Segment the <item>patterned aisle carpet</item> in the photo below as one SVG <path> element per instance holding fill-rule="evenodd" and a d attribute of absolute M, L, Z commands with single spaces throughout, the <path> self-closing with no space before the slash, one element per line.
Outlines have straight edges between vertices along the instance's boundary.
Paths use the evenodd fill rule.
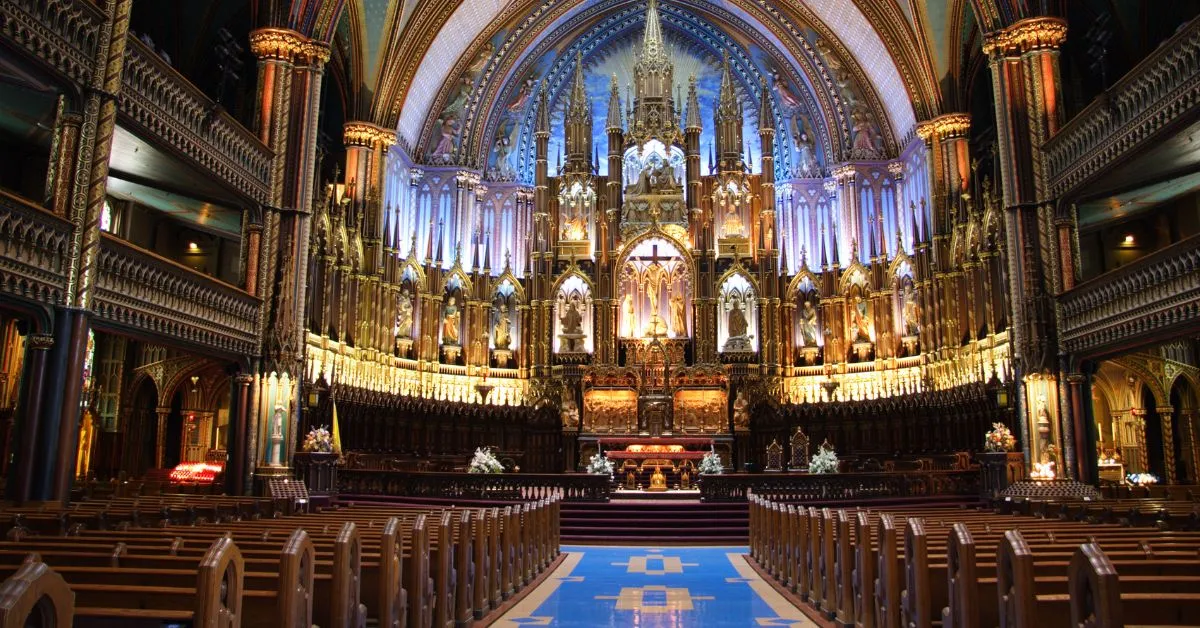
<path fill-rule="evenodd" d="M 553 574 L 492 626 L 499 628 L 516 628 L 525 626 L 643 628 L 743 628 L 756 626 L 815 627 L 814 623 L 757 576 L 744 559 L 745 547 L 598 547 L 564 546 L 567 558 Z"/>

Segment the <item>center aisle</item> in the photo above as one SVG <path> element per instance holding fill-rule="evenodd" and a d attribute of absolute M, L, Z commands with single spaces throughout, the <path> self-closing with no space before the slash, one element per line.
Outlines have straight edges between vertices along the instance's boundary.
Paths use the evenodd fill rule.
<path fill-rule="evenodd" d="M 643 628 L 743 628 L 751 626 L 817 627 L 754 572 L 744 559 L 745 547 L 599 547 L 565 546 L 566 559 L 553 574 L 492 626 L 499 628 L 516 628 L 525 626 Z"/>

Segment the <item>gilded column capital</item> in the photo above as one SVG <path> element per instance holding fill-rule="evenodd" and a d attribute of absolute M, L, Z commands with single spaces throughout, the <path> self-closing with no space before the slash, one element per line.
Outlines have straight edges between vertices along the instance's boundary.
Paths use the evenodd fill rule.
<path fill-rule="evenodd" d="M 851 164 L 843 164 L 832 169 L 831 173 L 835 179 L 840 184 L 844 184 L 853 181 L 856 174 L 855 166 Z"/>
<path fill-rule="evenodd" d="M 411 187 L 417 187 L 423 179 L 424 175 L 424 170 L 419 168 L 411 168 L 409 171 L 409 179 Z"/>
<path fill-rule="evenodd" d="M 260 59 L 268 59 L 289 62 L 293 61 L 301 52 L 308 40 L 298 32 L 289 29 L 277 28 L 263 28 L 251 32 L 249 38 L 251 52 Z"/>
<path fill-rule="evenodd" d="M 903 179 L 904 173 L 904 163 L 901 161 L 895 161 L 887 163 L 887 168 L 893 179 L 898 181 Z"/>
<path fill-rule="evenodd" d="M 964 138 L 968 137 L 971 124 L 971 115 L 964 113 L 951 113 L 939 116 L 931 121 L 934 127 L 934 131 L 937 137 L 942 140 Z"/>
<path fill-rule="evenodd" d="M 54 336 L 49 334 L 29 334 L 26 339 L 27 346 L 32 350 L 49 350 L 54 346 L 55 342 Z"/>
<path fill-rule="evenodd" d="M 325 43 L 310 39 L 306 39 L 303 43 L 298 53 L 297 61 L 312 66 L 322 66 L 326 64 L 330 58 L 331 54 L 331 48 Z"/>
<path fill-rule="evenodd" d="M 1013 56 L 1039 50 L 1057 50 L 1065 40 L 1067 32 L 1066 21 L 1055 17 L 1042 16 L 1024 19 L 1014 23 L 1006 28 L 985 36 L 983 44 L 983 52 L 994 59 L 1004 56 Z"/>
<path fill-rule="evenodd" d="M 343 142 L 347 147 L 356 146 L 372 148 L 376 142 L 384 141 L 384 130 L 377 126 L 367 122 L 351 121 L 345 123 L 343 129 Z M 394 132 L 392 136 L 394 142 Z"/>
<path fill-rule="evenodd" d="M 1175 411 L 1175 407 L 1167 405 L 1169 406 L 1161 406 L 1155 408 L 1156 412 L 1163 418 L 1168 418 L 1174 415 Z"/>

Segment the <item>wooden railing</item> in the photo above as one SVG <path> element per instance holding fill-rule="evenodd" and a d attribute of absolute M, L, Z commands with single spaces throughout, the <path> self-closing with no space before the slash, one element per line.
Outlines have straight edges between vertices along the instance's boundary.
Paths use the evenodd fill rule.
<path fill-rule="evenodd" d="M 1081 284 L 1060 296 L 1063 325 L 1060 334 L 1062 350 L 1072 353 L 1090 352 L 1143 340 L 1165 331 L 1180 332 L 1184 327 L 1200 325 L 1200 236 L 1193 236 Z"/>
<path fill-rule="evenodd" d="M 978 469 L 965 471 L 933 471 L 817 474 L 797 473 L 770 473 L 702 475 L 699 482 L 701 500 L 707 502 L 733 502 L 746 501 L 749 492 L 773 500 L 811 502 L 826 502 L 880 498 L 941 496 L 978 496 L 980 489 L 980 473 Z"/>
<path fill-rule="evenodd" d="M 19 197 L 0 191 L 0 292 L 50 305 L 61 305 L 65 289 L 68 247 L 72 226 L 65 220 Z"/>
<path fill-rule="evenodd" d="M 121 124 L 132 123 L 141 136 L 172 149 L 193 166 L 208 172 L 216 179 L 258 203 L 267 203 L 270 195 L 269 183 L 272 152 L 254 135 L 136 37 L 128 34 L 121 92 L 117 96 Z M 91 79 L 99 33 L 106 19 L 94 3 L 81 0 L 5 0 L 0 26 L 0 39 L 81 89 Z"/>
<path fill-rule="evenodd" d="M 521 473 L 487 474 L 416 472 L 358 469 L 343 469 L 338 472 L 339 492 L 343 495 L 382 495 L 460 499 L 484 499 L 517 500 L 535 498 L 551 489 L 561 489 L 564 501 L 601 502 L 609 500 L 612 483 L 608 476 L 576 473 L 552 474 L 527 474 Z"/>
<path fill-rule="evenodd" d="M 1059 197 L 1100 174 L 1118 160 L 1140 146 L 1151 146 L 1158 141 L 1158 133 L 1193 112 L 1200 97 L 1200 19 L 1193 19 L 1106 91 L 1106 95 L 1095 100 L 1077 115 L 1043 146 L 1049 165 L 1051 196 Z"/>
<path fill-rule="evenodd" d="M 132 122 L 145 134 L 172 148 L 195 166 L 205 170 L 234 189 L 242 192 L 258 203 L 268 203 L 270 193 L 269 184 L 272 153 L 260 140 L 136 37 L 130 35 L 127 41 L 122 91 L 118 103 L 123 122 Z"/>
<path fill-rule="evenodd" d="M 234 355 L 255 355 L 258 351 L 257 323 L 262 301 L 240 289 L 104 233 L 101 243 L 98 277 L 94 302 L 94 312 L 98 320 L 145 333 L 168 336 L 177 341 L 189 342 L 211 350 Z"/>

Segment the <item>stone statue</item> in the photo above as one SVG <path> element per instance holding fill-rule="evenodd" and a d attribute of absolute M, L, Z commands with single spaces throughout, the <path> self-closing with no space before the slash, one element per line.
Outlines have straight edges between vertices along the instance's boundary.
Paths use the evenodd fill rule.
<path fill-rule="evenodd" d="M 283 465 L 283 441 L 284 437 L 283 433 L 286 411 L 285 407 L 277 406 L 274 411 L 271 423 L 271 430 L 269 439 L 268 464 L 275 465 Z"/>
<path fill-rule="evenodd" d="M 567 430 L 578 429 L 580 420 L 579 410 L 573 396 L 568 389 L 564 389 L 562 393 L 560 415 L 563 429 Z"/>
<path fill-rule="evenodd" d="M 727 325 L 729 336 L 731 338 L 742 338 L 747 337 L 748 329 L 748 323 L 744 311 L 742 310 L 740 300 L 734 299 L 732 302 L 732 309 L 729 311 Z"/>
<path fill-rule="evenodd" d="M 687 328 L 685 306 L 684 299 L 682 294 L 676 293 L 670 298 L 671 325 L 673 337 L 682 338 L 687 337 Z"/>
<path fill-rule="evenodd" d="M 632 337 L 636 336 L 636 327 L 634 303 L 632 294 L 627 293 L 623 300 L 624 325 L 627 330 L 627 336 Z"/>
<path fill-rule="evenodd" d="M 577 308 L 576 300 L 566 301 L 564 311 L 560 317 L 560 321 L 562 326 L 562 333 L 568 335 L 582 334 L 582 317 Z"/>
<path fill-rule="evenodd" d="M 817 312 L 810 299 L 806 299 L 801 314 L 800 329 L 802 346 L 807 347 L 813 347 L 817 346 L 818 325 L 817 318 Z"/>
<path fill-rule="evenodd" d="M 444 318 L 442 328 L 442 343 L 448 345 L 459 345 L 459 331 L 461 314 L 456 304 L 455 297 L 451 296 L 448 301 L 444 309 Z"/>
<path fill-rule="evenodd" d="M 507 304 L 501 303 L 499 307 L 497 318 L 493 331 L 493 336 L 495 348 L 507 350 L 511 343 L 511 321 L 508 310 Z"/>
<path fill-rule="evenodd" d="M 724 237 L 745 237 L 745 232 L 744 225 L 739 214 L 737 205 L 733 203 L 729 203 L 722 224 L 722 232 Z"/>
<path fill-rule="evenodd" d="M 735 429 L 748 429 L 750 418 L 748 410 L 749 402 L 746 400 L 745 391 L 739 391 L 736 396 L 733 406 L 733 419 Z"/>
<path fill-rule="evenodd" d="M 905 334 L 909 336 L 917 336 L 919 332 L 919 324 L 917 308 L 917 299 L 913 288 L 911 284 L 906 284 L 903 295 L 904 300 L 902 313 L 905 330 Z"/>
<path fill-rule="evenodd" d="M 399 301 L 396 328 L 396 337 L 403 338 L 411 338 L 413 326 L 413 308 L 412 299 L 407 289 L 402 292 Z"/>

